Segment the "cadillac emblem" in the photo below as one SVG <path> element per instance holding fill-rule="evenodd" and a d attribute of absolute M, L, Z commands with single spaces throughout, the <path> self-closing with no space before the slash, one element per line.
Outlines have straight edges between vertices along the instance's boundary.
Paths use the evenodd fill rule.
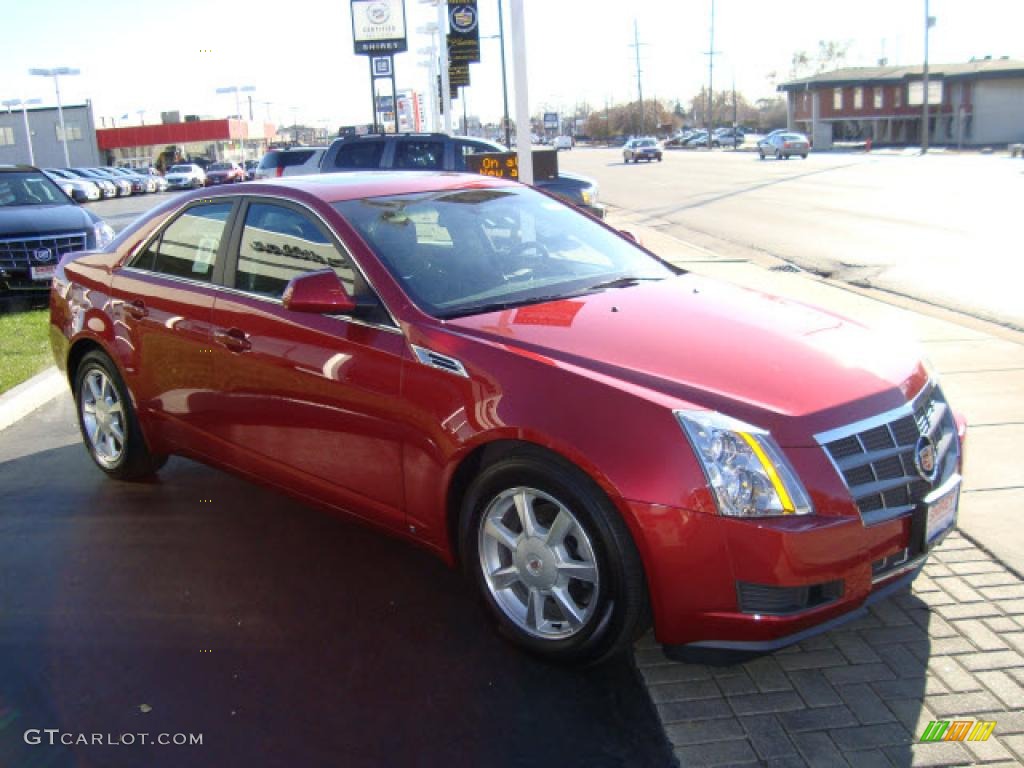
<path fill-rule="evenodd" d="M 920 477 L 929 483 L 933 483 L 936 478 L 938 470 L 938 465 L 936 451 L 934 443 L 928 435 L 922 435 L 918 440 L 915 448 L 914 459 L 915 467 Z"/>
<path fill-rule="evenodd" d="M 451 24 L 454 31 L 460 34 L 467 34 L 472 32 L 477 26 L 477 18 L 476 9 L 471 6 L 456 6 L 451 13 Z"/>
<path fill-rule="evenodd" d="M 35 260 L 39 262 L 49 262 L 52 258 L 52 253 L 50 249 L 45 248 L 41 248 L 33 251 L 32 255 Z"/>
<path fill-rule="evenodd" d="M 367 8 L 367 15 L 371 23 L 378 25 L 386 23 L 390 17 L 390 9 L 386 3 L 375 3 Z"/>

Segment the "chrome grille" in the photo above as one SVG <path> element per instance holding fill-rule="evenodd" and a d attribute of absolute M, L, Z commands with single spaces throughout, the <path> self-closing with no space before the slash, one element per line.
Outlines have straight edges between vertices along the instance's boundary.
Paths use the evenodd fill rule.
<path fill-rule="evenodd" d="M 70 232 L 61 234 L 13 238 L 0 238 L 0 268 L 26 270 L 32 265 L 54 265 L 67 253 L 85 250 L 87 243 L 86 232 Z M 50 250 L 51 258 L 45 261 L 35 258 L 35 252 L 41 249 Z"/>
<path fill-rule="evenodd" d="M 960 449 L 953 415 L 939 387 L 928 384 L 911 403 L 887 413 L 817 435 L 817 440 L 823 447 L 854 498 L 865 524 L 876 524 L 911 512 L 926 495 L 956 471 Z M 934 484 L 922 479 L 916 470 L 914 453 L 920 435 L 928 435 L 935 444 L 938 470 Z"/>

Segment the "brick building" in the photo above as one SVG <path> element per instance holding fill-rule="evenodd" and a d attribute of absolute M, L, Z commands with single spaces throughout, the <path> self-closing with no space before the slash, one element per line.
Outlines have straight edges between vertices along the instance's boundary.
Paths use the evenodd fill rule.
<path fill-rule="evenodd" d="M 922 65 L 909 66 L 849 67 L 782 84 L 777 88 L 787 94 L 788 127 L 805 133 L 812 138 L 816 148 L 827 149 L 836 141 L 854 141 L 870 139 L 877 145 L 920 145 L 923 98 Z M 929 142 L 934 145 L 963 146 L 997 145 L 1024 141 L 1024 60 L 986 58 L 958 64 L 929 65 Z"/>

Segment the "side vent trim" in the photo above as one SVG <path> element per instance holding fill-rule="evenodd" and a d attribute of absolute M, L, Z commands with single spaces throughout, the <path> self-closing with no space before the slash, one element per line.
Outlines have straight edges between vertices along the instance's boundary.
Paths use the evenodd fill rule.
<path fill-rule="evenodd" d="M 410 345 L 411 348 L 418 361 L 423 364 L 461 377 L 469 378 L 467 371 L 461 362 L 456 359 L 416 345 Z"/>

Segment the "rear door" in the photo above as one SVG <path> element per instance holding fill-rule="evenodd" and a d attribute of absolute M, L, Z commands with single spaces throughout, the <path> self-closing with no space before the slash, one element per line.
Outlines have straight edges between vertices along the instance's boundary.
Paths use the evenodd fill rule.
<path fill-rule="evenodd" d="M 399 396 L 401 367 L 406 348 L 404 337 L 381 305 L 358 318 L 286 311 L 280 299 L 290 278 L 308 272 L 332 267 L 348 291 L 367 305 L 374 301 L 371 289 L 346 250 L 318 216 L 305 207 L 275 199 L 249 197 L 240 212 L 240 223 L 230 247 L 224 288 L 213 307 L 214 361 L 218 394 L 216 413 L 210 428 L 224 445 L 229 463 L 392 528 L 404 527 L 401 440 L 404 413 Z"/>
<path fill-rule="evenodd" d="M 164 437 L 186 445 L 201 441 L 211 414 L 213 373 L 211 322 L 216 285 L 223 271 L 228 223 L 238 202 L 231 197 L 188 205 L 143 246 L 127 265 L 114 270 L 111 286 L 111 309 L 116 333 L 115 348 L 138 408 L 158 416 Z"/>

